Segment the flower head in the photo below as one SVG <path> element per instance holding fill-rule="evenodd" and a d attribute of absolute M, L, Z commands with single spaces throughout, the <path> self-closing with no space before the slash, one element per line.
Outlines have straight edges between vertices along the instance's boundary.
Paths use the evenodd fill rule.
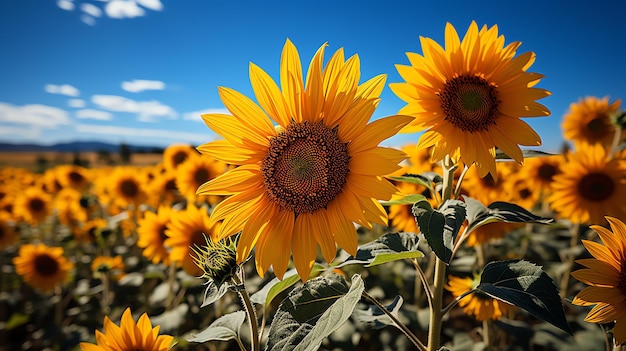
<path fill-rule="evenodd" d="M 224 220 L 218 239 L 241 232 L 237 248 L 237 262 L 242 263 L 256 246 L 257 271 L 262 275 L 272 266 L 276 275 L 282 277 L 287 268 L 291 252 L 300 277 L 306 281 L 313 266 L 319 245 L 324 259 L 330 261 L 336 256 L 336 243 L 349 253 L 356 254 L 357 238 L 353 221 L 370 229 L 371 222 L 387 225 L 387 213 L 376 199 L 388 200 L 397 189 L 382 177 L 399 169 L 398 163 L 407 156 L 399 150 L 377 146 L 381 141 L 395 134 L 413 118 L 406 116 L 391 116 L 367 124 L 378 103 L 386 76 L 377 76 L 359 85 L 360 61 L 356 55 L 344 60 L 343 48 L 336 51 L 324 67 L 325 44 L 314 55 L 305 79 L 298 52 L 288 39 L 283 48 L 280 69 L 280 88 L 266 72 L 254 64 L 250 65 L 251 83 L 259 105 L 235 90 L 219 87 L 219 93 L 223 103 L 232 115 L 214 114 L 201 115 L 206 124 L 225 139 L 202 144 L 198 150 L 237 167 L 206 183 L 197 190 L 199 195 L 223 195 L 229 197 L 217 205 L 211 215 L 213 221 Z"/>
<path fill-rule="evenodd" d="M 534 53 L 528 52 L 514 57 L 521 42 L 514 42 L 504 47 L 504 37 L 498 34 L 498 26 L 478 28 L 477 22 L 472 22 L 464 38 L 460 39 L 454 27 L 448 23 L 445 29 L 445 49 L 430 38 L 420 37 L 423 54 L 407 53 L 411 66 L 397 65 L 398 72 L 406 82 L 390 84 L 392 91 L 408 104 L 399 113 L 415 116 L 415 120 L 402 131 L 413 132 L 429 129 L 419 138 L 418 147 L 426 148 L 433 146 L 431 161 L 438 161 L 449 155 L 454 159 L 468 165 L 475 164 L 481 177 L 489 172 L 495 175 L 495 147 L 499 148 L 519 163 L 523 162 L 523 155 L 518 145 L 536 146 L 541 144 L 540 136 L 519 117 L 546 116 L 550 114 L 548 108 L 534 101 L 550 95 L 548 91 L 534 87 L 543 76 L 526 71 L 536 59 Z"/>
<path fill-rule="evenodd" d="M 583 240 L 583 244 L 594 258 L 579 259 L 575 262 L 587 267 L 571 273 L 575 278 L 589 286 L 585 288 L 576 295 L 572 302 L 577 305 L 588 306 L 594 305 L 587 315 L 585 321 L 595 323 L 603 323 L 616 322 L 613 332 L 617 344 L 623 344 L 626 340 L 626 225 L 618 219 L 613 217 L 606 217 L 612 231 L 598 225 L 592 225 L 591 229 L 597 232 L 604 245 L 591 240 Z"/>
<path fill-rule="evenodd" d="M 576 150 L 583 144 L 600 144 L 606 147 L 610 147 L 615 137 L 616 129 L 612 117 L 618 110 L 622 100 L 617 100 L 610 103 L 608 97 L 600 98 L 589 96 L 579 100 L 577 103 L 572 103 L 568 112 L 563 119 L 562 125 L 564 138 L 573 142 Z"/>
<path fill-rule="evenodd" d="M 459 306 L 463 307 L 466 314 L 473 316 L 479 321 L 490 320 L 498 320 L 513 307 L 509 304 L 493 298 L 481 292 L 475 292 L 462 298 L 459 302 Z M 448 282 L 445 288 L 452 293 L 455 298 L 456 298 L 473 289 L 479 284 L 479 276 L 474 279 L 470 277 L 465 278 L 450 276 Z"/>
<path fill-rule="evenodd" d="M 25 282 L 35 288 L 43 292 L 51 292 L 56 287 L 68 280 L 70 271 L 75 266 L 63 256 L 64 252 L 63 247 L 50 247 L 44 244 L 26 244 L 19 248 L 18 256 L 12 260 L 18 274 L 22 276 Z"/>
<path fill-rule="evenodd" d="M 215 242 L 210 238 L 205 237 L 206 245 L 191 247 L 194 254 L 193 259 L 196 264 L 203 272 L 202 278 L 213 281 L 218 289 L 226 282 L 230 280 L 237 272 L 239 266 L 236 262 L 236 248 L 234 240 L 227 243 L 223 241 Z"/>
<path fill-rule="evenodd" d="M 119 327 L 106 316 L 104 320 L 104 333 L 96 330 L 96 344 L 81 342 L 79 347 L 84 351 L 113 351 L 126 350 L 149 351 L 166 351 L 170 349 L 172 342 L 174 338 L 169 335 L 159 335 L 160 326 L 155 326 L 153 329 L 150 319 L 146 313 L 142 314 L 136 323 L 133 319 L 130 308 L 127 308 L 122 315 Z"/>

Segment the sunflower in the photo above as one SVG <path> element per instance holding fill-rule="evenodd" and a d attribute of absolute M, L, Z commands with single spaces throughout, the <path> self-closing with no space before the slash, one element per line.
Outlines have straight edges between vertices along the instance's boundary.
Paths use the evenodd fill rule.
<path fill-rule="evenodd" d="M 566 163 L 561 167 L 562 173 L 555 175 L 551 194 L 546 200 L 554 210 L 558 212 L 561 217 L 566 218 L 576 223 L 604 223 L 604 216 L 623 217 L 626 213 L 626 207 L 624 203 L 626 196 L 626 185 L 624 177 L 626 173 L 626 161 L 620 158 L 608 158 L 607 150 L 599 144 L 584 146 L 574 153 L 569 155 Z"/>
<path fill-rule="evenodd" d="M 606 218 L 613 232 L 599 225 L 592 225 L 591 229 L 597 232 L 604 245 L 590 240 L 582 240 L 583 244 L 593 257 L 575 261 L 587 268 L 570 273 L 573 277 L 590 286 L 585 288 L 576 295 L 572 302 L 577 305 L 586 306 L 595 305 L 587 315 L 585 321 L 595 323 L 607 323 L 616 321 L 613 332 L 617 345 L 626 342 L 626 225 L 617 218 L 607 216 Z"/>
<path fill-rule="evenodd" d="M 417 225 L 415 217 L 412 212 L 412 206 L 407 204 L 405 205 L 389 205 L 389 218 L 393 227 L 397 230 L 407 232 L 420 233 L 419 229 Z M 422 185 L 406 182 L 398 182 L 396 185 L 398 189 L 398 192 L 392 196 L 392 200 L 397 199 L 401 199 L 410 194 L 420 194 L 425 196 L 431 205 L 435 208 L 437 207 L 436 201 L 430 196 L 430 193 L 427 188 Z"/>
<path fill-rule="evenodd" d="M 619 99 L 609 104 L 609 98 L 605 97 L 601 99 L 593 96 L 588 96 L 570 105 L 569 111 L 565 115 L 562 122 L 562 126 L 564 138 L 573 142 L 575 149 L 579 148 L 581 144 L 600 144 L 606 147 L 610 147 L 615 137 L 616 130 L 612 120 L 612 115 L 616 113 L 620 106 L 621 102 Z"/>
<path fill-rule="evenodd" d="M 88 212 L 86 208 L 81 205 L 82 196 L 80 192 L 74 188 L 70 187 L 62 189 L 56 194 L 53 205 L 57 213 L 60 223 L 71 227 L 75 227 L 81 222 L 85 222 L 88 218 Z"/>
<path fill-rule="evenodd" d="M 507 234 L 515 230 L 523 227 L 525 223 L 491 222 L 480 226 L 470 233 L 466 240 L 466 244 L 471 247 L 473 247 L 494 240 L 502 238 Z"/>
<path fill-rule="evenodd" d="M 110 231 L 109 224 L 104 218 L 95 218 L 85 222 L 85 223 L 76 230 L 73 231 L 74 238 L 79 242 L 83 243 L 94 242 L 98 237 L 105 236 L 110 232 L 107 231 Z"/>
<path fill-rule="evenodd" d="M 505 47 L 503 35 L 498 36 L 498 26 L 489 28 L 485 25 L 480 30 L 473 20 L 462 42 L 454 28 L 449 22 L 445 29 L 445 49 L 430 38 L 419 37 L 424 55 L 406 53 L 411 65 L 395 65 L 404 82 L 389 84 L 392 91 L 408 104 L 398 113 L 416 116 L 415 120 L 402 131 L 415 132 L 429 128 L 419 139 L 418 146 L 424 148 L 434 146 L 431 158 L 433 162 L 443 159 L 446 154 L 468 165 L 475 164 L 481 177 L 489 172 L 495 175 L 495 147 L 499 148 L 519 163 L 523 162 L 523 154 L 517 144 L 535 146 L 542 144 L 540 138 L 532 128 L 522 121 L 519 117 L 546 116 L 550 114 L 548 109 L 534 100 L 551 95 L 545 89 L 533 88 L 543 76 L 535 73 L 525 72 L 535 60 L 535 53 L 529 52 L 514 57 L 521 42 L 513 42 Z"/>
<path fill-rule="evenodd" d="M 90 180 L 88 172 L 86 168 L 80 166 L 72 165 L 62 165 L 55 168 L 57 175 L 57 179 L 60 185 L 65 188 L 72 188 L 80 191 L 85 190 L 90 184 Z"/>
<path fill-rule="evenodd" d="M 108 190 L 110 195 L 122 206 L 127 206 L 132 205 L 137 206 L 146 200 L 147 196 L 144 189 L 145 185 L 144 179 L 138 170 L 133 167 L 116 167 L 113 173 L 110 175 L 108 183 Z"/>
<path fill-rule="evenodd" d="M 165 171 L 164 173 L 160 174 L 150 181 L 148 185 L 148 203 L 155 207 L 162 205 L 168 206 L 183 199 L 178 188 L 176 183 L 177 171 Z"/>
<path fill-rule="evenodd" d="M 168 237 L 165 233 L 167 229 L 174 210 L 170 207 L 166 206 L 160 206 L 156 213 L 150 211 L 146 211 L 143 218 L 138 221 L 138 237 L 137 246 L 143 249 L 143 255 L 155 264 L 161 263 L 168 265 L 170 260 L 168 248 L 164 244 Z"/>
<path fill-rule="evenodd" d="M 528 210 L 532 210 L 538 202 L 541 194 L 540 189 L 533 187 L 527 178 L 520 176 L 519 170 L 514 171 L 504 180 L 504 186 L 506 189 L 503 195 L 507 195 L 509 197 L 502 197 L 501 200 L 511 202 Z"/>
<path fill-rule="evenodd" d="M 207 156 L 194 155 L 189 157 L 186 161 L 179 165 L 176 171 L 176 185 L 182 195 L 186 197 L 188 201 L 199 203 L 208 200 L 212 205 L 222 199 L 217 196 L 206 196 L 196 195 L 196 191 L 201 185 L 214 178 L 224 173 L 226 165 L 219 161 Z"/>
<path fill-rule="evenodd" d="M 206 244 L 205 236 L 208 238 L 215 239 L 219 227 L 219 223 L 211 223 L 208 212 L 204 207 L 198 207 L 189 203 L 185 210 L 177 211 L 173 212 L 165 233 L 168 238 L 163 242 L 165 246 L 171 248 L 170 255 L 170 260 L 182 264 L 183 269 L 190 275 L 200 276 L 202 272 L 194 261 L 197 258 L 190 247 L 199 246 Z"/>
<path fill-rule="evenodd" d="M 39 244 L 28 244 L 24 245 L 19 248 L 18 256 L 13 259 L 13 263 L 18 274 L 22 276 L 25 282 L 35 288 L 44 292 L 49 292 L 69 279 L 69 271 L 75 266 L 64 257 L 64 251 L 62 247 L 50 247 L 41 243 Z"/>
<path fill-rule="evenodd" d="M 16 217 L 33 225 L 41 224 L 51 213 L 51 197 L 40 189 L 36 187 L 29 187 L 16 197 L 14 207 L 14 213 Z"/>
<path fill-rule="evenodd" d="M 166 170 L 175 170 L 192 155 L 197 155 L 198 153 L 191 145 L 181 144 L 174 144 L 169 146 L 164 150 L 163 155 L 163 165 Z"/>
<path fill-rule="evenodd" d="M 493 320 L 499 320 L 512 309 L 512 305 L 506 303 L 493 298 L 481 292 L 475 292 L 466 296 L 459 301 L 459 306 L 463 307 L 464 312 L 469 315 L 475 317 L 478 321 Z M 480 278 L 478 276 L 473 279 L 470 277 L 460 278 L 462 277 L 448 276 L 448 284 L 444 287 L 456 298 L 469 291 L 475 288 L 479 283 Z"/>
<path fill-rule="evenodd" d="M 280 88 L 264 70 L 250 63 L 251 83 L 259 105 L 240 93 L 220 86 L 219 93 L 223 103 L 232 115 L 206 114 L 201 116 L 209 127 L 225 138 L 202 145 L 198 150 L 228 164 L 241 165 L 202 185 L 197 194 L 231 196 L 216 206 L 212 214 L 213 221 L 224 220 L 218 240 L 241 231 L 236 260 L 243 263 L 256 245 L 257 270 L 261 276 L 272 266 L 275 274 L 282 277 L 288 265 L 291 251 L 299 275 L 303 280 L 307 279 L 314 263 L 319 245 L 324 258 L 329 262 L 336 256 L 336 243 L 351 254 L 356 254 L 358 242 L 354 222 L 371 229 L 371 222 L 387 225 L 387 213 L 376 199 L 388 200 L 397 189 L 383 177 L 399 169 L 398 163 L 407 156 L 401 150 L 377 146 L 379 142 L 393 135 L 413 119 L 408 116 L 391 116 L 367 123 L 377 105 L 386 79 L 385 75 L 377 76 L 360 85 L 360 62 L 357 54 L 344 61 L 343 49 L 338 49 L 323 68 L 325 44 L 320 47 L 312 59 L 305 82 L 298 51 L 288 39 L 283 48 L 280 69 Z"/>
<path fill-rule="evenodd" d="M 463 180 L 462 185 L 468 196 L 477 200 L 486 205 L 488 205 L 495 201 L 500 201 L 504 198 L 510 198 L 509 190 L 506 185 L 505 179 L 510 176 L 512 170 L 503 163 L 499 163 L 493 173 L 490 173 L 481 177 L 480 172 L 477 168 L 470 168 L 467 172 Z"/>
<path fill-rule="evenodd" d="M 103 273 L 111 272 L 113 279 L 118 280 L 124 275 L 125 265 L 122 256 L 117 256 L 113 257 L 109 256 L 98 256 L 93 259 L 91 266 L 91 269 L 93 273 L 94 277 L 98 278 Z"/>
<path fill-rule="evenodd" d="M 150 319 L 146 313 L 142 314 L 136 324 L 133 319 L 130 308 L 127 308 L 122 315 L 119 326 L 115 324 L 106 316 L 104 320 L 104 333 L 96 330 L 96 344 L 81 342 L 79 347 L 84 351 L 102 351 L 125 350 L 152 351 L 164 351 L 169 350 L 174 339 L 171 335 L 159 335 L 160 326 L 155 326 L 153 329 Z"/>
<path fill-rule="evenodd" d="M 562 155 L 551 155 L 549 156 L 544 156 L 529 158 L 525 161 L 523 166 L 519 172 L 520 177 L 525 179 L 529 183 L 529 187 L 539 192 L 541 197 L 549 193 L 555 176 L 561 173 L 561 168 L 565 161 Z"/>

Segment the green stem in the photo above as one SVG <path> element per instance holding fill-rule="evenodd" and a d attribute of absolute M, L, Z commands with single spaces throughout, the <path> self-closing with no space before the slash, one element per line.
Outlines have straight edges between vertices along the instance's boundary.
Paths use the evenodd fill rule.
<path fill-rule="evenodd" d="M 370 295 L 364 290 L 362 293 L 363 296 L 374 304 L 391 319 L 394 323 L 409 339 L 416 347 L 422 351 L 427 351 L 426 347 L 406 326 L 401 322 L 383 305 L 380 302 Z"/>
<path fill-rule="evenodd" d="M 241 299 L 248 317 L 250 329 L 251 345 L 252 351 L 260 351 L 260 347 L 257 316 L 249 295 L 245 289 L 245 287 L 241 287 L 243 288 L 237 289 L 237 293 L 238 293 Z M 237 275 L 233 275 L 232 280 L 235 286 L 243 285 L 241 279 Z"/>
<path fill-rule="evenodd" d="M 430 319 L 428 335 L 428 351 L 437 351 L 440 347 L 440 339 L 443 313 L 442 309 L 443 295 L 446 271 L 446 263 L 436 257 L 435 269 L 432 293 L 432 297 L 430 307 Z M 442 164 L 444 171 L 443 176 L 442 203 L 452 198 L 453 192 L 454 173 L 456 167 L 449 155 L 446 155 Z"/>

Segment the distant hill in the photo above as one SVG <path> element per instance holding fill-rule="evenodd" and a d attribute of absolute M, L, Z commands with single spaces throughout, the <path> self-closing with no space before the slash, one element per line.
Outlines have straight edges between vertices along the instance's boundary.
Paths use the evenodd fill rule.
<path fill-rule="evenodd" d="M 56 152 L 108 152 L 112 153 L 119 152 L 121 144 L 116 144 L 100 142 L 82 141 L 75 141 L 77 142 L 61 143 L 50 145 L 30 144 L 0 143 L 0 152 L 45 152 L 49 151 Z M 133 153 L 162 153 L 164 149 L 163 147 L 133 145 L 125 144 Z"/>

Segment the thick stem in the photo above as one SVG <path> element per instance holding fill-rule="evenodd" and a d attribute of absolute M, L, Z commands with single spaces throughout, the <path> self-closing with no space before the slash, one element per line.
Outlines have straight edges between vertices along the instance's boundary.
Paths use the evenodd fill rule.
<path fill-rule="evenodd" d="M 255 309 L 250 299 L 249 295 L 244 287 L 236 289 L 241 299 L 248 318 L 250 329 L 251 347 L 252 351 L 260 351 L 259 333 L 258 324 L 256 313 Z M 233 275 L 232 280 L 235 286 L 239 286 L 242 285 L 242 281 L 237 275 Z"/>
<path fill-rule="evenodd" d="M 383 305 L 377 300 L 370 295 L 364 290 L 362 294 L 365 298 L 369 300 L 373 303 L 392 320 L 397 327 L 403 332 L 416 347 L 423 351 L 426 351 L 426 347 L 407 327 L 401 322 Z"/>

